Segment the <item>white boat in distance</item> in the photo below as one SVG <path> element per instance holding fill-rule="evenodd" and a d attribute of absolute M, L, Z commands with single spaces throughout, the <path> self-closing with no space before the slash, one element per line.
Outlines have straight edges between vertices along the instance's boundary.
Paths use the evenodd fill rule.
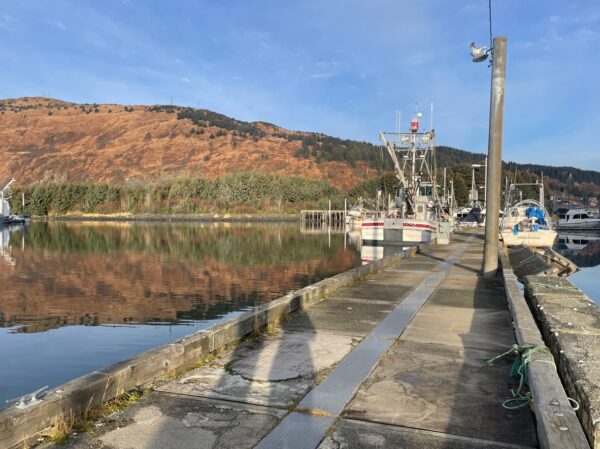
<path fill-rule="evenodd" d="M 559 220 L 556 221 L 558 229 L 581 230 L 600 230 L 600 217 L 594 215 L 586 209 L 579 208 L 575 209 L 566 209 L 558 209 L 555 214 Z"/>
<path fill-rule="evenodd" d="M 13 177 L 12 179 L 5 183 L 4 187 L 0 187 L 0 225 L 7 224 L 15 224 L 24 223 L 29 221 L 29 217 L 22 215 L 13 215 L 11 212 L 9 201 L 12 195 L 11 186 L 15 181 Z M 25 199 L 23 195 L 22 197 L 23 211 L 25 208 Z"/>

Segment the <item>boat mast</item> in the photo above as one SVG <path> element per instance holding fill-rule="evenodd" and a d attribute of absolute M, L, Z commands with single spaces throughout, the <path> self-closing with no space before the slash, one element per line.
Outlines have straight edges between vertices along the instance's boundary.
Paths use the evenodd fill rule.
<path fill-rule="evenodd" d="M 414 214 L 414 203 L 419 191 L 419 186 L 423 184 L 427 186 L 431 185 L 433 199 L 437 201 L 439 197 L 437 193 L 436 178 L 432 170 L 432 164 L 435 171 L 434 138 L 434 129 L 427 131 L 418 131 L 422 115 L 420 112 L 416 112 L 410 123 L 409 132 L 380 132 L 380 138 L 393 161 L 396 176 L 400 183 L 402 198 L 406 207 L 402 211 L 402 216 Z"/>
<path fill-rule="evenodd" d="M 403 187 L 407 184 L 404 174 L 397 157 L 395 147 L 393 142 L 386 139 L 384 131 L 380 133 L 380 138 L 384 144 L 393 162 L 396 176 L 400 182 Z"/>

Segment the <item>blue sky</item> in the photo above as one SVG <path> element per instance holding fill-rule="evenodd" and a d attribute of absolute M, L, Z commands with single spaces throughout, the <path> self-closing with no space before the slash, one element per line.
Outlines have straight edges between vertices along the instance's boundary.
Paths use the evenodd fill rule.
<path fill-rule="evenodd" d="M 488 43 L 487 0 L 311 0 L 295 1 L 255 0 L 178 0 L 164 1 L 4 0 L 0 5 L 0 49 L 3 64 L 0 85 L 0 98 L 43 95 L 79 102 L 138 104 L 170 103 L 203 107 L 248 121 L 262 120 L 293 129 L 316 131 L 342 137 L 376 142 L 379 130 L 393 130 L 397 109 L 407 120 L 417 101 L 426 112 L 433 101 L 438 143 L 485 153 L 487 146 L 490 72 L 486 63 L 473 65 L 468 54 L 469 42 Z M 600 128 L 600 2 L 589 0 L 493 0 L 494 35 L 508 35 L 504 160 L 565 165 L 600 170 L 600 147 L 596 133 Z"/>

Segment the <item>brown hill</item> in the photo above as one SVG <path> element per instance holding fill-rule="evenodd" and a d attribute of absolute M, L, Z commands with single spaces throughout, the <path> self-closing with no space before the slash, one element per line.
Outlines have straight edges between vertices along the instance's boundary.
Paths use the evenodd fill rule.
<path fill-rule="evenodd" d="M 81 182 L 100 182 L 114 184 L 155 181 L 194 176 L 213 178 L 227 173 L 245 171 L 258 171 L 326 180 L 338 188 L 349 188 L 369 174 L 369 162 L 348 163 L 343 161 L 327 160 L 311 155 L 299 156 L 306 138 L 319 140 L 320 135 L 289 131 L 263 122 L 245 123 L 209 111 L 171 106 L 126 106 L 107 104 L 77 104 L 39 97 L 0 100 L 0 179 L 15 177 L 21 187 L 42 181 Z"/>

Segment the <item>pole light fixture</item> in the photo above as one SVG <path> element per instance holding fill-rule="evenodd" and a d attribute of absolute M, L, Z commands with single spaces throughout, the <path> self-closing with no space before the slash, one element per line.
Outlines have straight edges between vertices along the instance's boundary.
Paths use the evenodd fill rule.
<path fill-rule="evenodd" d="M 491 48 L 484 46 L 479 47 L 473 42 L 469 45 L 472 61 L 476 63 L 485 61 L 488 57 L 489 53 L 491 52 Z"/>

